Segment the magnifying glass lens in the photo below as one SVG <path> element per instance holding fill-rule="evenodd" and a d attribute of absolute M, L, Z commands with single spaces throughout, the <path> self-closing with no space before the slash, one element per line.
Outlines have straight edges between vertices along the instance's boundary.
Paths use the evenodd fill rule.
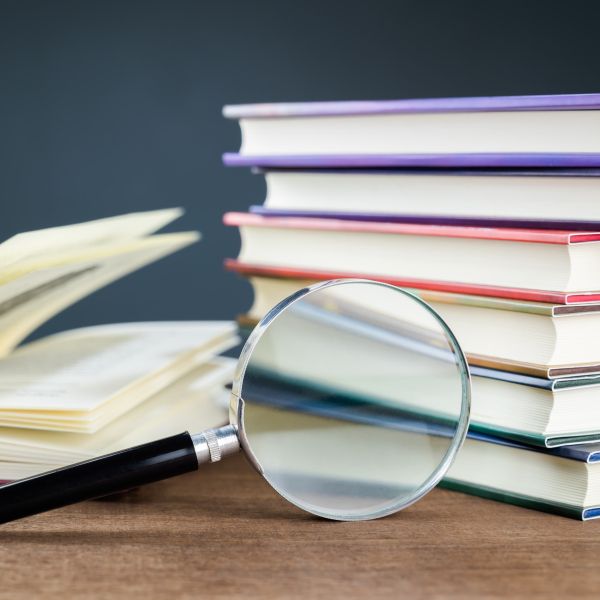
<path fill-rule="evenodd" d="M 380 517 L 409 505 L 434 487 L 448 468 L 467 431 L 469 406 L 468 369 L 457 342 L 442 320 L 424 302 L 392 286 L 370 282 L 345 281 L 324 285 L 273 311 L 256 339 L 239 388 L 243 442 L 250 458 L 280 495 L 304 509 L 327 518 L 350 520 Z"/>

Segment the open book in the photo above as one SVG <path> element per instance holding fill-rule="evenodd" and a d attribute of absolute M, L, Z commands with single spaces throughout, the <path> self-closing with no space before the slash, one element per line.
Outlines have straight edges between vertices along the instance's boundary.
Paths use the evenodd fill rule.
<path fill-rule="evenodd" d="M 180 208 L 122 215 L 85 223 L 18 234 L 0 245 L 0 480 L 9 480 L 46 470 L 52 465 L 66 464 L 118 449 L 136 442 L 142 443 L 160 437 L 176 421 L 171 418 L 180 408 L 181 400 L 166 391 L 176 384 L 187 391 L 188 404 L 218 393 L 230 381 L 233 367 L 227 359 L 215 359 L 216 355 L 238 343 L 233 323 L 221 321 L 137 323 L 105 325 L 63 332 L 19 346 L 26 336 L 50 317 L 96 290 L 199 239 L 197 232 L 159 234 L 155 232 L 182 214 Z M 215 408 L 207 408 L 208 425 L 215 425 Z"/>

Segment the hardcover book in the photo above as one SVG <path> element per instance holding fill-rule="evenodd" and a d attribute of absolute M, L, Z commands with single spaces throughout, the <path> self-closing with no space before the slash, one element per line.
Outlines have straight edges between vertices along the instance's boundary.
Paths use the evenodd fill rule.
<path fill-rule="evenodd" d="M 582 290 L 600 290 L 600 232 L 533 230 L 501 228 L 485 228 L 307 218 L 269 218 L 251 214 L 229 213 L 224 216 L 225 224 L 239 227 L 242 239 L 239 261 L 249 264 L 307 270 L 368 274 L 372 277 L 409 280 L 435 280 L 449 284 L 456 282 L 473 286 L 488 286 L 555 291 L 577 295 Z"/>
<path fill-rule="evenodd" d="M 377 280 L 404 288 L 419 290 L 423 292 L 435 292 L 503 299 L 548 304 L 563 305 L 567 307 L 583 304 L 600 302 L 600 291 L 569 293 L 546 290 L 535 290 L 524 288 L 512 288 L 489 285 L 478 285 L 413 278 L 387 277 L 378 276 Z M 343 272 L 318 269 L 292 268 L 285 266 L 280 266 L 253 264 L 235 259 L 226 259 L 224 264 L 227 269 L 245 275 L 261 275 L 267 277 L 275 277 L 321 281 L 343 277 L 349 277 L 363 279 L 371 279 L 374 275 L 363 272 L 347 270 Z"/>
<path fill-rule="evenodd" d="M 548 371 L 555 373 L 580 369 L 585 366 L 587 372 L 597 372 L 600 368 L 600 334 L 600 304 L 585 304 L 568 306 L 509 300 L 479 296 L 403 288 L 423 299 L 438 312 L 458 337 L 462 348 L 472 364 L 496 365 L 501 368 L 528 373 L 530 366 L 536 366 L 542 373 L 542 377 L 548 377 Z M 275 277 L 263 277 L 260 272 L 245 271 L 254 290 L 254 302 L 248 316 L 256 321 L 261 318 L 278 302 L 302 288 L 317 282 L 316 280 Z"/>
<path fill-rule="evenodd" d="M 225 164 L 236 166 L 291 167 L 334 167 L 338 168 L 381 167 L 600 167 L 600 94 L 567 95 L 342 102 L 317 102 L 226 106 L 223 112 L 226 117 L 239 120 L 242 133 L 242 143 L 239 155 L 225 154 Z"/>
<path fill-rule="evenodd" d="M 600 518 L 600 497 L 596 494 L 597 481 L 600 477 L 600 444 L 589 444 L 544 450 L 502 438 L 470 431 L 454 463 L 440 485 L 447 488 L 495 500 L 584 520 Z"/>
<path fill-rule="evenodd" d="M 560 169 L 515 170 L 381 169 L 377 170 L 357 169 L 318 169 L 307 170 L 280 169 L 262 171 L 267 186 L 264 206 L 251 206 L 250 212 L 271 216 L 322 217 L 341 219 L 389 222 L 424 223 L 436 225 L 461 225 L 481 227 L 504 227 L 542 229 L 600 230 L 600 171 L 591 169 L 568 170 Z"/>

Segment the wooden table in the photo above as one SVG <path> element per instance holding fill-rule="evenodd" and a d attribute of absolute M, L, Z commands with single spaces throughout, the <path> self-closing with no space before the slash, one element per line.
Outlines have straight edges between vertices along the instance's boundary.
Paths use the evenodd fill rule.
<path fill-rule="evenodd" d="M 554 598 L 600 595 L 600 522 L 584 523 L 438 489 L 405 512 L 377 521 L 353 523 L 328 522 L 306 514 L 287 504 L 251 469 L 241 455 L 207 467 L 200 472 L 153 485 L 112 500 L 89 502 L 0 527 L 0 549 L 2 560 L 0 598 L 146 598 L 255 598 L 284 597 L 295 598 L 501 597 Z"/>

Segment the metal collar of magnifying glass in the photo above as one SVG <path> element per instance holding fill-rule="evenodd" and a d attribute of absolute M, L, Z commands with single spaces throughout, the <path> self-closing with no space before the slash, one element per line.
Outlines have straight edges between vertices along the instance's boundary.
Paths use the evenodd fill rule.
<path fill-rule="evenodd" d="M 240 445 L 236 427 L 232 425 L 228 425 L 220 428 L 207 430 L 191 436 L 193 442 L 196 455 L 199 464 L 210 462 L 217 462 L 226 456 L 237 453 L 240 449 Z"/>

